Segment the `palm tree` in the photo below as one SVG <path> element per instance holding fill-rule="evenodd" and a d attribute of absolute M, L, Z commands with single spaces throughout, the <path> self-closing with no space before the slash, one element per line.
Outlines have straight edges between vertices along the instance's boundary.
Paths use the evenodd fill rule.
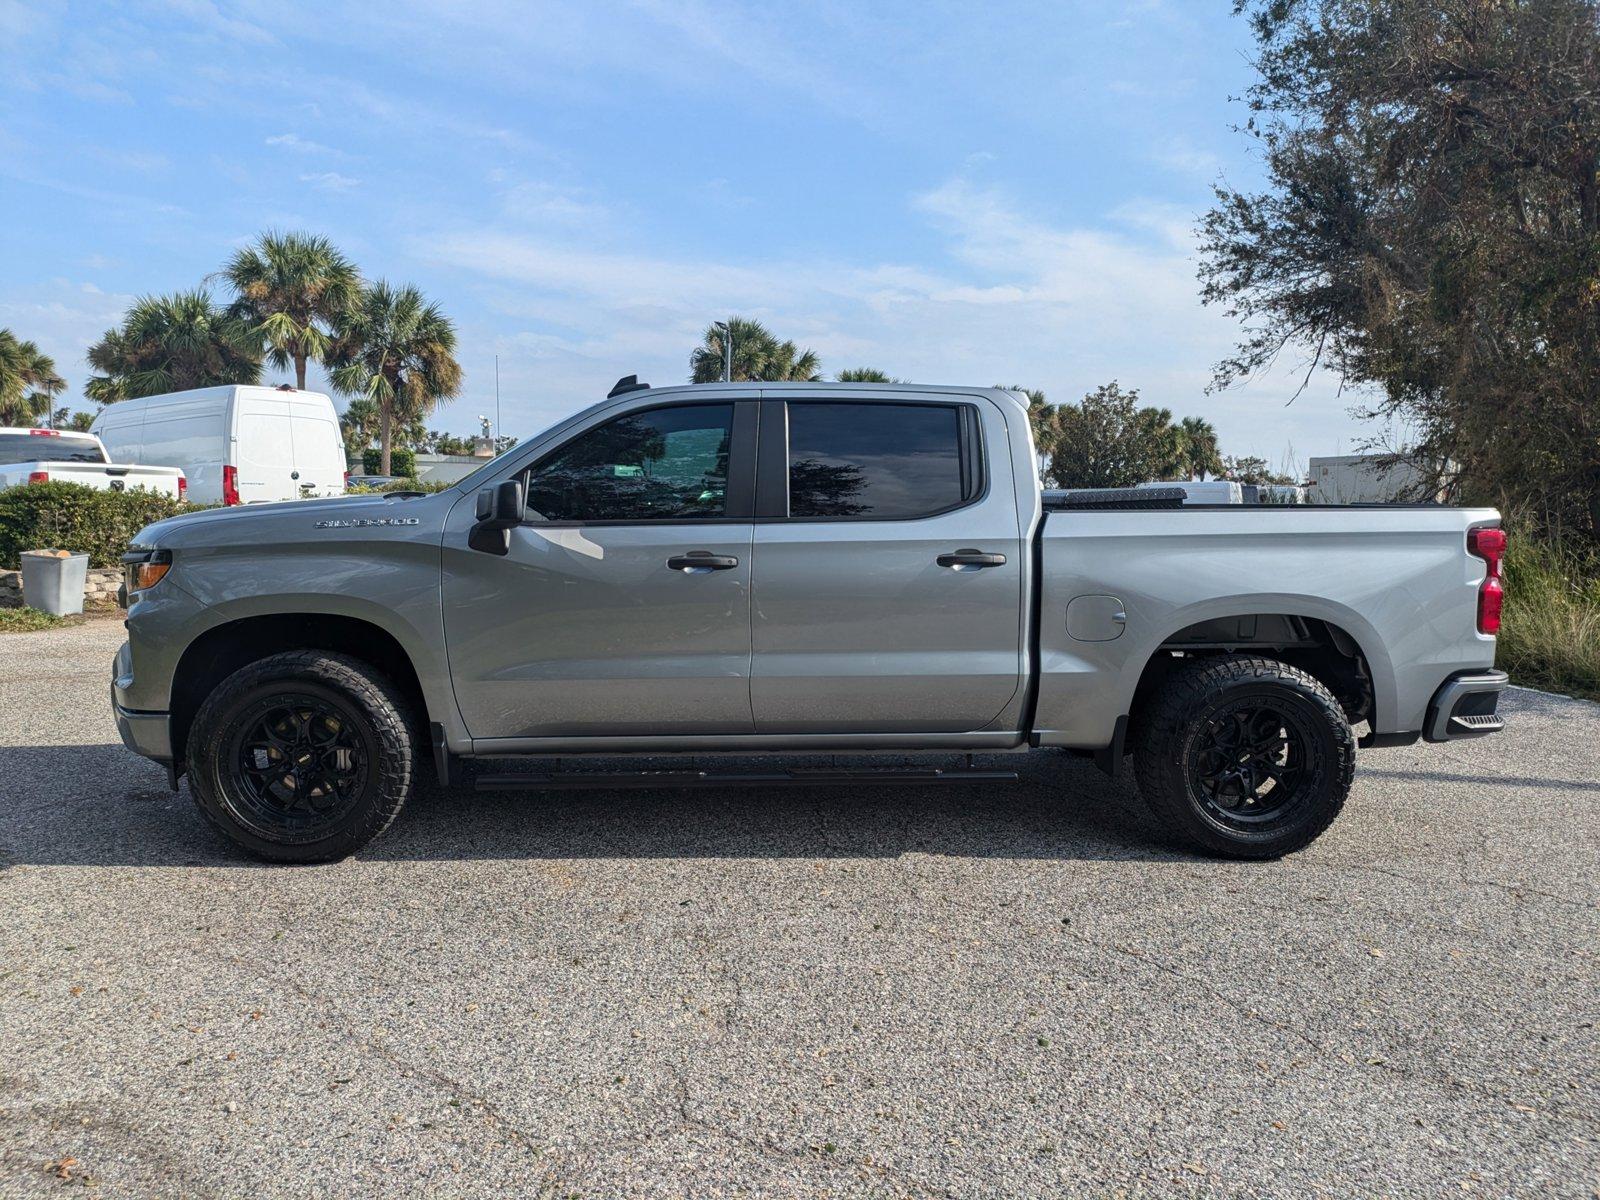
<path fill-rule="evenodd" d="M 840 371 L 836 376 L 837 381 L 842 382 L 873 383 L 903 383 L 907 381 L 891 377 L 886 373 L 875 368 L 863 367 Z"/>
<path fill-rule="evenodd" d="M 65 381 L 56 373 L 53 361 L 41 352 L 35 343 L 18 339 L 9 328 L 0 328 L 0 425 L 31 426 L 41 417 L 51 415 L 53 397 L 65 388 Z"/>
<path fill-rule="evenodd" d="M 463 374 L 454 356 L 456 337 L 453 323 L 414 286 L 396 287 L 380 279 L 364 291 L 357 303 L 345 313 L 337 341 L 329 352 L 332 386 L 343 394 L 371 400 L 377 406 L 382 475 L 390 473 L 392 440 L 395 422 L 417 422 L 441 401 L 456 396 Z"/>
<path fill-rule="evenodd" d="M 144 297 L 135 302 L 119 327 L 109 330 L 87 353 L 88 364 L 101 373 L 91 378 L 85 388 L 87 398 L 104 405 L 128 398 L 223 384 L 251 384 L 259 381 L 261 353 L 247 325 L 215 306 L 206 290 L 198 289 L 166 296 Z"/>
<path fill-rule="evenodd" d="M 757 320 L 732 316 L 726 324 L 714 323 L 706 328 L 703 344 L 695 348 L 691 355 L 691 382 L 700 383 L 722 380 L 725 363 L 725 337 L 731 334 L 733 352 L 731 378 L 735 381 L 820 381 L 820 360 L 813 351 L 798 349 L 793 341 L 780 341 Z"/>
<path fill-rule="evenodd" d="M 1220 475 L 1224 467 L 1219 451 L 1218 436 L 1213 426 L 1201 417 L 1184 417 L 1180 424 L 1184 440 L 1184 466 L 1191 477 L 1203 480 L 1209 475 Z"/>
<path fill-rule="evenodd" d="M 380 419 L 378 407 L 371 399 L 359 397 L 350 401 L 339 419 L 341 431 L 348 457 L 354 458 L 371 445 L 377 435 Z"/>
<path fill-rule="evenodd" d="M 219 273 L 237 293 L 229 314 L 247 323 L 266 348 L 268 360 L 278 369 L 294 368 L 296 387 L 304 390 L 309 359 L 326 360 L 343 315 L 356 302 L 361 290 L 360 272 L 325 236 L 269 231 L 261 235 L 254 245 L 239 250 Z"/>

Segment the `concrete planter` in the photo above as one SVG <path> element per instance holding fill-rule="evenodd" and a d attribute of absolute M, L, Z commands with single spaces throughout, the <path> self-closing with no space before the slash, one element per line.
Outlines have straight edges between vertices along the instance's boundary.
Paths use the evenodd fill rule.
<path fill-rule="evenodd" d="M 85 552 L 59 556 L 49 551 L 23 551 L 20 556 L 24 605 L 56 615 L 73 615 L 83 613 L 89 556 Z"/>

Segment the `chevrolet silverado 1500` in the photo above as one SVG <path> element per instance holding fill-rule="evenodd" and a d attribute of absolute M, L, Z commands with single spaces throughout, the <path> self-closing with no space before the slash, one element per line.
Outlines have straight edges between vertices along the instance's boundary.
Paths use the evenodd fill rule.
<path fill-rule="evenodd" d="M 1143 797 L 1176 838 L 1211 854 L 1270 859 L 1306 845 L 1336 818 L 1351 786 L 1356 748 L 1490 734 L 1505 674 L 1493 670 L 1504 540 L 1496 511 L 1429 506 L 1167 506 L 1159 493 L 1043 493 L 1024 399 L 1006 390 L 888 385 L 726 384 L 650 389 L 628 377 L 604 401 L 505 453 L 449 490 L 218 510 L 161 521 L 141 531 L 126 558 L 129 639 L 114 662 L 112 700 L 125 744 L 183 775 L 204 818 L 248 852 L 277 861 L 320 861 L 350 854 L 393 822 L 423 769 L 488 788 L 829 784 L 856 779 L 976 784 L 1008 773 L 971 767 L 971 754 L 1055 747 L 1091 756 L 1112 774 L 1128 756 Z M 951 768 L 759 768 L 593 771 L 581 755 L 725 755 L 743 753 L 952 752 Z M 469 759 L 561 759 L 562 769 L 490 774 Z"/>

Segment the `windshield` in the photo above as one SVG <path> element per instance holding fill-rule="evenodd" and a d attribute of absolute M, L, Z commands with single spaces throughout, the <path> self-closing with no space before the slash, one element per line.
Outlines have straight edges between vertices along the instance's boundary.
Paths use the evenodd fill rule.
<path fill-rule="evenodd" d="M 46 433 L 30 434 L 2 433 L 0 437 L 0 466 L 35 461 L 101 463 L 108 461 L 98 441 L 91 437 Z"/>

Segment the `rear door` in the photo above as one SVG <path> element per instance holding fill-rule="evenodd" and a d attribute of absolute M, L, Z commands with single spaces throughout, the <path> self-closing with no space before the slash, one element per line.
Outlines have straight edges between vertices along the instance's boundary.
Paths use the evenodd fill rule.
<path fill-rule="evenodd" d="M 289 407 L 295 480 L 300 496 L 343 495 L 346 464 L 343 442 L 331 402 L 320 395 L 296 396 L 289 399 Z"/>
<path fill-rule="evenodd" d="M 765 398 L 761 411 L 752 639 L 751 698 L 758 733 L 942 733 L 980 730 L 997 720 L 1020 689 L 1024 648 L 1022 583 L 1025 547 L 1017 513 L 1004 418 L 988 399 L 935 394 L 906 400 Z"/>
<path fill-rule="evenodd" d="M 509 552 L 504 557 L 472 549 L 466 544 L 474 513 L 470 498 L 453 508 L 444 542 L 443 605 L 453 683 L 462 716 L 474 740 L 751 733 L 749 686 L 751 546 L 756 404 L 719 398 L 717 402 L 634 404 L 606 411 L 522 471 L 530 507 L 525 525 L 511 531 Z"/>
<path fill-rule="evenodd" d="M 288 407 L 282 400 L 241 393 L 235 403 L 233 461 L 236 465 L 240 502 L 245 504 L 295 499 L 301 496 L 295 459 L 293 435 Z"/>

